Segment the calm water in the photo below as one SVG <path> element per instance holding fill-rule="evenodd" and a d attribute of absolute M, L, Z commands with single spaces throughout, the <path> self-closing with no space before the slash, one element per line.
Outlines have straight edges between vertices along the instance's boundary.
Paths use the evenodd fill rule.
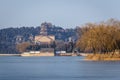
<path fill-rule="evenodd" d="M 8 57 L 4 56 L 6 57 L 0 57 L 0 80 L 120 80 L 120 62 L 118 61 L 110 61 L 102 62 L 84 61 L 82 59 L 82 57 L 18 57 L 14 56 L 12 57 Z"/>

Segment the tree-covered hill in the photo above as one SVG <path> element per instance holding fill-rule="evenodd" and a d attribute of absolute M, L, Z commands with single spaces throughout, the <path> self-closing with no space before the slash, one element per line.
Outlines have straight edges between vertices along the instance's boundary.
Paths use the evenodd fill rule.
<path fill-rule="evenodd" d="M 38 27 L 27 27 L 13 28 L 9 28 L 1 29 L 0 32 L 0 53 L 18 53 L 18 51 L 16 49 L 17 36 L 18 38 L 19 36 L 22 37 L 23 40 L 21 40 L 26 42 L 29 41 L 30 36 L 32 35 L 34 39 L 35 34 L 36 35 L 39 35 L 40 34 L 40 30 L 41 26 L 36 26 Z M 52 23 L 45 23 L 47 22 L 41 24 L 46 25 L 47 25 L 47 29 L 48 35 L 55 35 L 56 39 L 57 41 L 57 39 L 65 41 L 66 39 L 67 41 L 69 37 L 77 35 L 76 34 L 76 33 L 75 29 L 64 29 L 61 27 L 56 26 L 51 24 Z"/>

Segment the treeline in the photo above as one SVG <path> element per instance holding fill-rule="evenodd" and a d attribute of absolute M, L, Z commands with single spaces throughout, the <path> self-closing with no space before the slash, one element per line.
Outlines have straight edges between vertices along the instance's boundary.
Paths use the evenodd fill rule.
<path fill-rule="evenodd" d="M 33 28 L 35 27 L 22 27 L 20 28 L 11 28 L 1 29 L 0 32 L 0 53 L 18 53 L 18 51 L 16 49 L 16 38 L 19 34 L 20 35 L 24 37 L 24 41 L 27 41 L 29 37 L 30 34 L 37 35 L 39 31 L 39 27 Z"/>
<path fill-rule="evenodd" d="M 98 23 L 89 23 L 85 25 L 78 29 L 80 30 L 78 30 L 79 36 L 79 40 L 77 42 L 77 48 L 78 46 L 81 50 L 82 51 L 86 52 L 101 53 L 108 53 L 118 51 L 120 51 L 120 21 L 118 20 L 112 19 L 107 20 L 109 21 Z"/>

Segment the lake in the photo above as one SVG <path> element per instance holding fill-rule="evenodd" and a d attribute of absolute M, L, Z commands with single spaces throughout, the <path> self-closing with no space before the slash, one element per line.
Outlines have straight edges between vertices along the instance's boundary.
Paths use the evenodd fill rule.
<path fill-rule="evenodd" d="M 79 57 L 62 57 L 58 56 L 54 57 L 27 57 L 9 56 L 0 56 L 0 80 L 120 80 L 120 61 L 98 61 L 100 62 L 94 61 L 85 61 L 84 62 L 83 57 L 77 56 Z"/>

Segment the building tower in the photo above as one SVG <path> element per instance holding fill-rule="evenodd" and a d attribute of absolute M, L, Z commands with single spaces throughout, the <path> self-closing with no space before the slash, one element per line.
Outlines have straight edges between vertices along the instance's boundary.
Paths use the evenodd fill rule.
<path fill-rule="evenodd" d="M 47 36 L 47 27 L 46 23 L 42 23 L 41 25 L 40 34 L 41 35 Z"/>

